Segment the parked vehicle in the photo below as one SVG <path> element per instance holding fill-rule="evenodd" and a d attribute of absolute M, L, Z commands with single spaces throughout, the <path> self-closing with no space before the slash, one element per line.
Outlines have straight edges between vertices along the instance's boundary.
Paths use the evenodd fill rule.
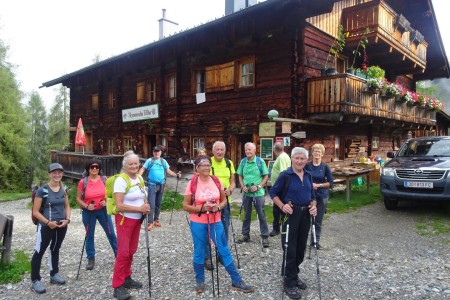
<path fill-rule="evenodd" d="M 392 152 L 388 152 L 387 156 L 392 159 L 384 165 L 381 171 L 380 183 L 380 187 L 386 209 L 391 210 L 396 209 L 399 200 L 412 201 L 420 200 L 423 201 L 433 200 L 446 201 L 450 201 L 450 136 L 443 136 L 441 137 L 431 137 L 413 138 L 406 141 L 400 148 L 396 154 Z"/>

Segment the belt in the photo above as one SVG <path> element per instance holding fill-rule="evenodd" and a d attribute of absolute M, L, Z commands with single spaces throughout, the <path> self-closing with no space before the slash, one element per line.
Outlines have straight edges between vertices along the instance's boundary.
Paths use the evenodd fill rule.
<path fill-rule="evenodd" d="M 303 211 L 309 210 L 309 206 L 307 205 L 302 206 L 298 205 L 294 205 L 294 209 L 295 208 L 299 209 Z"/>
<path fill-rule="evenodd" d="M 165 183 L 148 182 L 149 185 L 162 185 Z"/>

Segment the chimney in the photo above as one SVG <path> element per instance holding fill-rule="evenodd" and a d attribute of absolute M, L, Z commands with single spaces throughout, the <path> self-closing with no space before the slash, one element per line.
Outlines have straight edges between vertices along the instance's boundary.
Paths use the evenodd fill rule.
<path fill-rule="evenodd" d="M 225 15 L 228 15 L 256 4 L 257 1 L 255 0 L 225 0 Z"/>
<path fill-rule="evenodd" d="M 176 23 L 167 19 L 166 18 L 166 9 L 162 9 L 162 18 L 158 20 L 159 24 L 159 39 L 161 39 L 175 33 L 176 29 L 177 29 L 178 23 Z"/>

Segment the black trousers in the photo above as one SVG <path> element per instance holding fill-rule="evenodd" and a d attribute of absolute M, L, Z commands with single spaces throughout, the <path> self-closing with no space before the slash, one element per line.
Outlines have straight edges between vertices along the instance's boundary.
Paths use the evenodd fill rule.
<path fill-rule="evenodd" d="M 31 281 L 41 280 L 40 271 L 42 258 L 47 248 L 50 243 L 50 276 L 53 276 L 59 272 L 59 251 L 66 234 L 67 230 L 67 226 L 61 228 L 51 229 L 47 226 L 43 226 L 43 225 L 39 223 L 37 233 L 37 238 L 35 251 L 32 257 L 31 264 L 32 269 L 31 272 Z"/>
<path fill-rule="evenodd" d="M 297 279 L 299 271 L 299 265 L 303 262 L 306 250 L 308 235 L 311 222 L 310 218 L 309 209 L 307 206 L 294 206 L 293 210 L 293 214 L 288 217 L 288 221 L 282 225 L 281 241 L 284 255 L 284 245 L 286 237 L 286 233 L 287 223 L 289 225 L 288 241 L 286 255 L 286 270 L 284 282 L 287 287 L 295 287 L 297 284 Z M 283 264 L 282 268 L 285 268 Z M 282 270 L 282 276 L 283 274 L 283 269 Z"/>
<path fill-rule="evenodd" d="M 272 223 L 273 231 L 281 232 L 280 231 L 280 220 L 282 213 L 281 209 L 277 206 L 278 205 L 273 204 L 273 225 Z"/>

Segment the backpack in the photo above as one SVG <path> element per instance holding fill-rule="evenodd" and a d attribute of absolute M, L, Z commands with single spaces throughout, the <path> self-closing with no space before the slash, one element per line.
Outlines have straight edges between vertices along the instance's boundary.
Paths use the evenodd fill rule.
<path fill-rule="evenodd" d="M 260 172 L 261 177 L 263 177 L 262 165 L 261 158 L 258 156 L 256 156 L 256 163 L 258 168 Z M 244 157 L 241 161 L 241 163 L 240 163 L 242 167 L 242 172 L 244 172 L 244 168 L 247 161 L 248 160 L 247 157 Z"/>
<path fill-rule="evenodd" d="M 84 182 L 83 180 L 83 185 L 81 195 L 81 199 L 84 200 L 85 198 L 85 192 L 87 187 L 88 181 L 88 176 L 84 176 L 83 178 Z M 102 175 L 100 175 L 101 178 L 104 185 L 106 186 L 106 177 Z"/>
<path fill-rule="evenodd" d="M 226 163 L 226 167 L 229 169 L 230 175 L 230 179 L 232 175 L 231 168 L 231 163 L 229 159 L 225 158 L 224 157 Z M 211 164 L 212 175 L 215 175 L 214 170 L 214 168 Z"/>
<path fill-rule="evenodd" d="M 191 204 L 194 204 L 195 202 L 195 194 L 197 189 L 198 181 L 199 174 L 194 174 L 194 175 L 191 180 L 191 184 L 190 188 L 191 192 Z M 221 184 L 218 178 L 214 175 L 209 175 L 213 180 L 220 192 L 220 188 Z"/>
<path fill-rule="evenodd" d="M 106 198 L 107 204 L 106 206 L 107 210 L 107 214 L 111 215 L 115 215 L 119 213 L 117 210 L 116 203 L 114 196 L 114 184 L 115 180 L 119 177 L 121 177 L 127 182 L 127 186 L 125 191 L 125 195 L 129 191 L 132 185 L 130 179 L 127 175 L 123 173 L 119 173 L 112 176 L 107 179 L 105 184 L 106 188 Z M 141 187 L 144 188 L 144 181 L 142 177 L 143 176 L 138 175 Z"/>
<path fill-rule="evenodd" d="M 161 157 L 160 156 L 161 164 L 162 168 L 163 166 L 164 172 L 164 182 L 167 176 L 167 168 L 166 170 L 165 166 L 167 163 L 165 159 Z M 147 172 L 150 172 L 150 170 L 154 164 L 154 160 L 153 157 L 149 159 L 151 159 L 151 162 L 149 168 L 148 167 Z"/>
<path fill-rule="evenodd" d="M 42 201 L 41 206 L 39 210 L 42 213 L 46 203 L 48 195 L 48 187 L 46 183 L 42 188 L 44 192 L 44 193 L 42 197 Z M 36 197 L 36 193 L 38 189 L 34 189 L 32 192 L 32 201 L 31 199 L 32 205 L 32 209 L 33 209 L 35 197 Z M 32 221 L 35 225 L 38 225 L 39 221 L 33 214 L 33 210 L 31 213 L 31 217 Z"/>

